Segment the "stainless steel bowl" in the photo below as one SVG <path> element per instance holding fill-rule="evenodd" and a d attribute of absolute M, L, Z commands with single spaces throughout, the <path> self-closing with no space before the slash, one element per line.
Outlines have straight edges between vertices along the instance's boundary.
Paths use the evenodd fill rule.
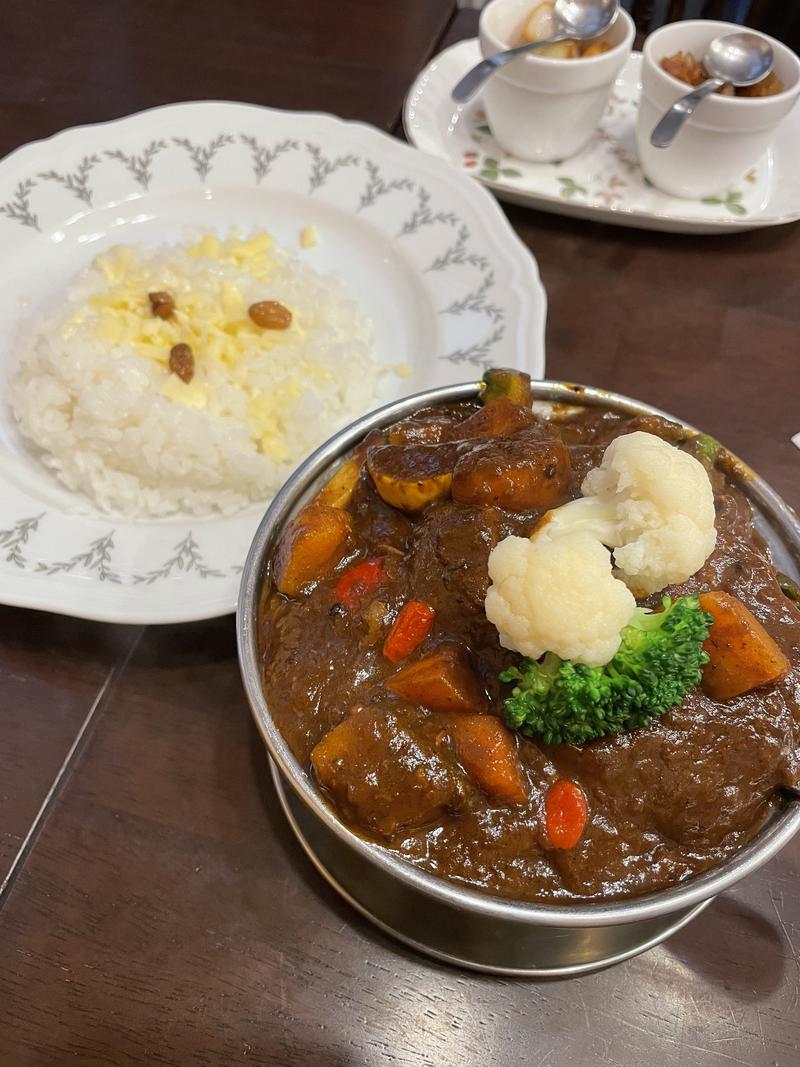
<path fill-rule="evenodd" d="M 431 404 L 476 398 L 481 387 L 475 382 L 425 392 L 388 405 L 347 427 L 324 444 L 295 472 L 271 504 L 258 529 L 245 564 L 237 612 L 237 630 L 242 677 L 251 708 L 270 755 L 278 793 L 292 827 L 318 869 L 350 903 L 388 932 L 433 956 L 481 970 L 514 975 L 573 975 L 626 958 L 653 946 L 690 920 L 716 895 L 765 863 L 800 829 L 800 802 L 793 800 L 770 818 L 753 840 L 718 867 L 670 889 L 622 901 L 563 906 L 513 902 L 459 886 L 416 869 L 389 850 L 363 840 L 339 821 L 304 768 L 298 763 L 272 720 L 262 687 L 257 630 L 258 611 L 269 558 L 287 521 L 315 494 L 341 460 L 365 434 Z M 777 565 L 790 575 L 800 573 L 800 520 L 784 501 L 741 461 L 735 461 L 735 477 L 752 502 L 758 526 L 770 544 Z M 628 414 L 671 415 L 616 394 L 564 382 L 534 382 L 534 400 L 561 404 L 607 406 Z"/>

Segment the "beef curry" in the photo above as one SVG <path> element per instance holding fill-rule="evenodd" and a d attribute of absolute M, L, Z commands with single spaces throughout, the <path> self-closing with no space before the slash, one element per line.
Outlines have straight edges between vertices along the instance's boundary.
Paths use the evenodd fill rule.
<path fill-rule="evenodd" d="M 528 398 L 511 389 L 488 406 L 472 401 L 424 409 L 367 439 L 285 531 L 272 562 L 259 625 L 265 692 L 273 719 L 300 763 L 309 769 L 342 822 L 432 874 L 503 897 L 543 902 L 610 900 L 661 889 L 718 864 L 751 838 L 782 799 L 782 790 L 800 785 L 800 612 L 777 575 L 746 498 L 726 473 L 724 454 L 711 464 L 704 440 L 656 417 L 629 417 L 596 406 L 545 420 L 532 414 Z M 546 743 L 508 729 L 502 715 L 511 687 L 498 676 L 520 658 L 502 647 L 484 612 L 489 552 L 507 535 L 529 536 L 545 511 L 578 495 L 584 476 L 616 436 L 643 429 L 705 459 L 715 495 L 717 544 L 704 566 L 670 595 L 719 590 L 745 605 L 786 660 L 782 678 L 722 702 L 698 687 L 649 726 L 578 745 Z M 552 818 L 556 796 L 566 822 Z"/>

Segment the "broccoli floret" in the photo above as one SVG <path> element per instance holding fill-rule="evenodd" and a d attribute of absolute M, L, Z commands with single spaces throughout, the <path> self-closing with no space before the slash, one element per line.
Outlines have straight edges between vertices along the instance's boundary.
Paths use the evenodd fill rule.
<path fill-rule="evenodd" d="M 545 743 L 565 743 L 580 744 L 602 736 L 646 726 L 670 708 L 679 704 L 688 690 L 701 681 L 702 667 L 709 659 L 703 648 L 713 616 L 701 609 L 698 596 L 686 596 L 673 601 L 668 597 L 663 598 L 663 611 L 656 613 L 638 607 L 631 623 L 622 630 L 620 648 L 610 662 L 601 667 L 590 667 L 547 653 L 540 662 L 526 658 L 500 674 L 501 681 L 517 683 L 505 704 L 506 723 L 524 734 L 541 737 Z"/>

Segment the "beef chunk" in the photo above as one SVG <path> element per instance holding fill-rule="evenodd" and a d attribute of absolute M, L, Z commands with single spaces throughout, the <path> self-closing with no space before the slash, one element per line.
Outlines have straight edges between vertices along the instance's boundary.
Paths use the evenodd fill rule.
<path fill-rule="evenodd" d="M 462 604 L 481 611 L 488 587 L 488 557 L 493 547 L 511 531 L 501 512 L 493 507 L 459 505 L 451 500 L 430 509 L 416 529 L 411 557 L 413 587 L 415 595 L 433 605 L 439 613 L 448 616 Z"/>
<path fill-rule="evenodd" d="M 401 709 L 393 710 L 365 708 L 357 711 L 338 725 L 319 742 L 312 753 L 312 763 L 319 781 L 356 824 L 388 837 L 400 829 L 424 825 L 460 806 L 464 793 L 463 783 L 443 737 L 438 745 L 431 721 L 424 713 Z"/>

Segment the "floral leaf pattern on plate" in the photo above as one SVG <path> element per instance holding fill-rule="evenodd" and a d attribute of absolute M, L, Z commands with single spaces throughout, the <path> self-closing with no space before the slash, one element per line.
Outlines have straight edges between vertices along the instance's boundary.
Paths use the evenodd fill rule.
<path fill-rule="evenodd" d="M 417 232 L 423 227 L 431 226 L 438 223 L 442 223 L 452 226 L 457 224 L 458 218 L 454 212 L 441 210 L 433 211 L 430 206 L 431 195 L 426 189 L 419 187 L 416 207 L 403 223 L 397 236 L 402 237 L 411 235 Z"/>
<path fill-rule="evenodd" d="M 359 157 L 351 153 L 344 154 L 331 159 L 323 156 L 321 148 L 317 145 L 307 142 L 305 146 L 313 161 L 312 167 L 309 179 L 309 190 L 310 194 L 324 185 L 332 174 L 342 168 L 356 166 L 360 161 Z"/>
<path fill-rule="evenodd" d="M 522 176 L 522 172 L 514 167 L 508 166 L 494 157 L 484 156 L 481 169 L 478 173 L 478 177 L 488 181 L 496 182 L 501 177 L 514 178 L 518 178 Z"/>
<path fill-rule="evenodd" d="M 38 230 L 40 229 L 37 215 L 32 212 L 30 204 L 30 195 L 35 186 L 35 182 L 30 179 L 18 183 L 13 198 L 0 205 L 0 213 L 10 219 L 18 221 L 23 225 Z"/>
<path fill-rule="evenodd" d="M 453 265 L 468 264 L 485 271 L 489 269 L 489 261 L 485 256 L 470 251 L 467 244 L 470 236 L 469 228 L 465 225 L 461 225 L 458 231 L 457 240 L 452 244 L 426 268 L 426 272 L 444 270 Z"/>
<path fill-rule="evenodd" d="M 395 190 L 410 190 L 414 189 L 414 183 L 409 178 L 399 178 L 388 181 L 382 178 L 378 166 L 373 162 L 365 160 L 365 168 L 369 176 L 369 181 L 359 201 L 357 210 L 360 211 L 372 205 L 381 197 Z"/>
<path fill-rule="evenodd" d="M 458 349 L 450 353 L 445 358 L 452 364 L 471 364 L 486 368 L 492 364 L 491 347 L 503 338 L 505 331 L 504 325 L 498 324 L 488 337 L 470 346 Z"/>
<path fill-rule="evenodd" d="M 168 147 L 163 139 L 152 140 L 139 154 L 127 154 L 121 150 L 105 150 L 106 158 L 117 160 L 125 165 L 128 171 L 144 191 L 148 191 L 152 175 L 152 164 L 157 154 Z"/>
<path fill-rule="evenodd" d="M 578 194 L 586 195 L 587 191 L 585 187 L 579 184 L 570 177 L 560 175 L 557 179 L 560 185 L 560 195 L 565 198 L 570 198 Z"/>
<path fill-rule="evenodd" d="M 66 560 L 51 563 L 37 562 L 36 570 L 49 576 L 64 572 L 72 572 L 78 570 L 96 574 L 101 583 L 107 581 L 118 585 L 121 580 L 119 575 L 111 566 L 114 547 L 114 530 L 104 536 L 93 540 L 85 552 L 76 554 Z"/>
<path fill-rule="evenodd" d="M 494 285 L 495 281 L 494 272 L 488 272 L 477 289 L 467 294 L 462 298 L 454 300 L 450 305 L 442 310 L 441 314 L 450 314 L 459 315 L 467 311 L 484 312 L 491 317 L 493 321 L 501 321 L 504 316 L 502 310 L 497 306 L 487 301 L 487 295 Z"/>
<path fill-rule="evenodd" d="M 88 206 L 92 207 L 92 196 L 88 181 L 91 170 L 100 160 L 96 154 L 84 157 L 74 172 L 63 174 L 51 169 L 38 175 L 39 179 L 57 182 L 80 199 Z"/>
<path fill-rule="evenodd" d="M 234 139 L 230 134 L 220 133 L 205 146 L 193 144 L 187 137 L 173 137 L 173 143 L 178 146 L 184 148 L 189 155 L 194 169 L 201 181 L 205 181 L 210 172 L 214 158 L 221 148 L 234 143 Z"/>
<path fill-rule="evenodd" d="M 193 535 L 190 530 L 184 539 L 174 546 L 175 554 L 164 562 L 161 566 L 145 573 L 134 575 L 134 584 L 144 583 L 151 584 L 156 581 L 167 578 L 175 571 L 195 572 L 203 579 L 210 577 L 224 577 L 223 572 L 206 564 Z"/>
<path fill-rule="evenodd" d="M 158 567 L 144 573 L 133 573 L 129 581 L 111 566 L 115 545 L 116 529 L 90 541 L 86 550 L 77 552 L 66 559 L 53 562 L 37 561 L 33 566 L 34 571 L 47 577 L 76 572 L 95 574 L 99 580 L 119 584 L 151 584 L 170 577 L 175 572 L 194 572 L 201 578 L 221 578 L 226 576 L 222 570 L 208 565 L 191 530 L 174 547 L 174 554 Z M 43 512 L 37 516 L 16 520 L 9 528 L 0 530 L 0 556 L 19 569 L 26 569 L 29 565 L 23 550 L 47 513 Z M 231 573 L 240 574 L 243 568 L 240 564 L 231 567 Z"/>
<path fill-rule="evenodd" d="M 10 528 L 0 531 L 0 549 L 6 562 L 14 564 L 18 568 L 24 569 L 27 564 L 26 558 L 22 551 L 23 547 L 26 546 L 31 534 L 35 533 L 45 513 L 44 512 L 34 517 L 17 520 Z"/>
<path fill-rule="evenodd" d="M 747 215 L 747 210 L 741 202 L 743 195 L 741 191 L 730 191 L 723 197 L 708 197 L 703 199 L 703 203 L 715 205 L 722 205 L 732 214 L 742 216 Z"/>
<path fill-rule="evenodd" d="M 262 145 L 254 135 L 240 134 L 240 141 L 249 147 L 251 152 L 254 175 L 257 183 L 261 182 L 270 172 L 274 163 L 284 154 L 298 148 L 298 142 L 291 138 L 286 138 L 271 146 Z"/>

